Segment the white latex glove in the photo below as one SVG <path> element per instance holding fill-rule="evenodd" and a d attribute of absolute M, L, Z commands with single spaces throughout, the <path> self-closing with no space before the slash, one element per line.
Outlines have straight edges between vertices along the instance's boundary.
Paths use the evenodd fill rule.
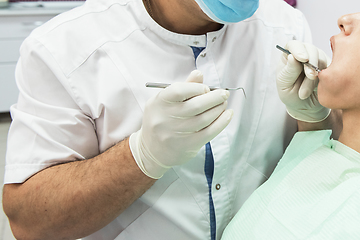
<path fill-rule="evenodd" d="M 148 100 L 144 112 L 142 126 L 140 130 L 130 136 L 130 148 L 136 162 L 141 170 L 148 176 L 155 179 L 160 178 L 167 170 L 173 166 L 183 164 L 196 156 L 201 147 L 211 140 L 223 130 L 227 126 L 231 119 L 233 114 L 233 110 L 226 110 L 229 92 L 222 89 L 211 91 L 208 86 L 201 84 L 203 80 L 203 76 L 200 71 L 194 70 L 189 76 L 186 82 L 179 83 L 175 83 L 160 92 L 155 96 Z"/>
<path fill-rule="evenodd" d="M 330 113 L 330 109 L 321 106 L 318 100 L 316 88 L 318 84 L 318 79 L 316 71 L 306 66 L 302 63 L 308 62 L 322 69 L 326 68 L 330 63 L 331 61 L 323 51 L 310 44 L 294 40 L 288 42 L 284 48 L 287 49 L 292 53 L 291 55 L 283 54 L 279 65 L 277 76 L 277 86 L 279 97 L 286 106 L 289 115 L 298 120 L 312 123 L 319 122 L 327 118 Z"/>

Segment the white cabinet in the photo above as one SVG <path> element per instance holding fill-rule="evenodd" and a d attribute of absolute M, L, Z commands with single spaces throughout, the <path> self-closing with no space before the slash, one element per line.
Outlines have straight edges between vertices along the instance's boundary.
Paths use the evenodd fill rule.
<path fill-rule="evenodd" d="M 32 30 L 41 25 L 55 16 L 60 13 L 69 10 L 74 7 L 81 5 L 84 2 L 44 2 L 40 5 L 35 2 L 16 3 L 10 4 L 9 8 L 4 9 L 0 9 L 0 112 L 7 112 L 12 104 L 16 103 L 18 96 L 18 90 L 15 81 L 15 69 L 19 56 L 19 48 L 24 39 L 30 34 Z"/>

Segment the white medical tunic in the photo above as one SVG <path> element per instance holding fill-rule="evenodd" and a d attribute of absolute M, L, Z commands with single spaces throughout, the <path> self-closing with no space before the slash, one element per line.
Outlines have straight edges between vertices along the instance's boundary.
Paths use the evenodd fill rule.
<path fill-rule="evenodd" d="M 227 107 L 234 110 L 234 116 L 227 128 L 211 141 L 214 164 L 211 192 L 216 216 L 216 239 L 220 238 L 225 227 L 253 191 L 269 177 L 296 129 L 296 122 L 288 117 L 284 106 L 278 98 L 276 87 L 276 69 L 281 52 L 274 47 L 278 44 L 283 46 L 290 40 L 311 41 L 308 25 L 302 14 L 281 0 L 264 0 L 260 2 L 260 7 L 252 17 L 239 23 L 224 26 L 221 30 L 198 36 L 173 33 L 159 26 L 148 14 L 141 0 L 88 0 L 84 5 L 58 16 L 34 31 L 24 42 L 21 48 L 21 54 L 16 71 L 16 78 L 20 93 L 18 103 L 10 108 L 13 119 L 9 134 L 6 162 L 5 183 L 21 183 L 37 172 L 54 164 L 80 159 L 88 159 L 97 155 L 140 129 L 144 107 L 147 100 L 162 90 L 145 88 L 145 82 L 158 82 L 171 83 L 185 81 L 190 72 L 196 68 L 203 72 L 205 84 L 218 87 L 243 87 L 246 92 L 246 99 L 242 91 L 231 92 Z M 202 148 L 196 157 L 184 165 L 173 167 L 144 194 L 116 219 L 104 228 L 85 239 L 115 239 L 119 240 L 160 239 L 182 240 L 187 239 L 210 239 L 209 189 L 204 172 L 205 148 Z M 205 47 L 196 60 L 191 47 Z"/>

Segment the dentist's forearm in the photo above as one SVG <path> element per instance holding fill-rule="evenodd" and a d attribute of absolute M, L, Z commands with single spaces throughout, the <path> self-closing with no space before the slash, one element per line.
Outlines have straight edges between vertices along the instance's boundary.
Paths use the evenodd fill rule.
<path fill-rule="evenodd" d="M 8 215 L 13 232 L 17 239 L 74 239 L 84 237 L 102 228 L 113 220 L 148 189 L 156 181 L 143 174 L 136 164 L 129 149 L 128 140 L 124 140 L 107 151 L 91 159 L 66 163 L 48 168 L 36 174 L 22 184 L 10 184 L 4 186 L 3 199 L 4 212 Z"/>

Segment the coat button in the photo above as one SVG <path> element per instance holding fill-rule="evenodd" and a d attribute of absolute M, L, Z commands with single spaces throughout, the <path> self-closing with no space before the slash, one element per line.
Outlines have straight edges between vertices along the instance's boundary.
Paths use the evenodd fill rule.
<path fill-rule="evenodd" d="M 221 186 L 220 184 L 216 184 L 215 188 L 217 189 L 215 190 L 220 190 Z"/>
<path fill-rule="evenodd" d="M 201 57 L 206 57 L 206 53 L 202 53 L 204 54 L 201 54 Z"/>

